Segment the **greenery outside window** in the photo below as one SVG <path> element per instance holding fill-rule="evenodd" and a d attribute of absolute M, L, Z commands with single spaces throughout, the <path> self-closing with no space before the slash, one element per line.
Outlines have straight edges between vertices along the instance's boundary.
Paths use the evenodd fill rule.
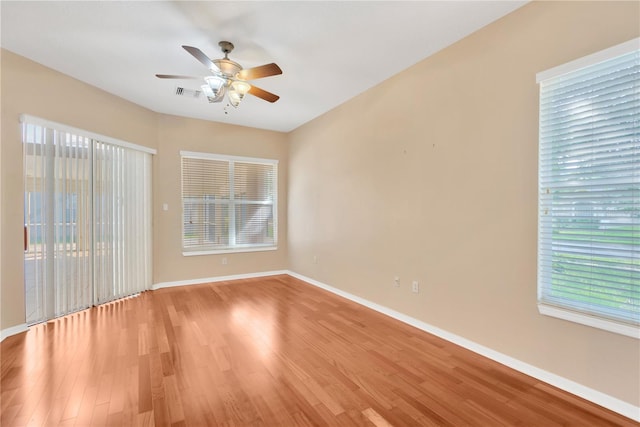
<path fill-rule="evenodd" d="M 182 171 L 182 194 L 183 220 L 182 235 L 184 255 L 197 255 L 215 253 L 256 251 L 277 249 L 277 160 L 228 156 L 182 151 L 181 155 Z"/>
<path fill-rule="evenodd" d="M 538 255 L 538 306 L 541 313 L 634 337 L 640 338 L 640 45 L 639 38 L 538 74 L 537 79 L 540 86 Z"/>

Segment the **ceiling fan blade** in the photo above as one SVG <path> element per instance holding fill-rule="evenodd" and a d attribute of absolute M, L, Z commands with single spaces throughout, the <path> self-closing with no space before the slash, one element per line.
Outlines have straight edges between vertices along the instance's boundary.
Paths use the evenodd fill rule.
<path fill-rule="evenodd" d="M 279 96 L 272 93 L 264 90 L 252 85 L 248 92 L 250 94 L 264 100 L 272 103 L 277 101 L 280 97 Z"/>
<path fill-rule="evenodd" d="M 266 77 L 282 74 L 282 71 L 278 65 L 274 63 L 272 63 L 252 68 L 242 70 L 238 73 L 237 78 L 244 80 L 253 80 Z"/>
<path fill-rule="evenodd" d="M 156 77 L 163 79 L 201 79 L 201 77 L 188 76 L 180 75 L 157 74 L 156 74 Z"/>
<path fill-rule="evenodd" d="M 182 47 L 210 70 L 215 71 L 220 71 L 218 67 L 214 64 L 212 60 L 208 57 L 199 49 L 195 47 L 183 45 Z"/>

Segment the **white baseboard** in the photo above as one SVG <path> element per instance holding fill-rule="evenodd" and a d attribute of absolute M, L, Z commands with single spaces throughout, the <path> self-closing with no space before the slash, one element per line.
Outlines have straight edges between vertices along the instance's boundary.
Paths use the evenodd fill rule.
<path fill-rule="evenodd" d="M 1 343 L 4 339 L 17 334 L 28 331 L 28 326 L 25 324 L 21 324 L 0 330 L 0 341 Z"/>
<path fill-rule="evenodd" d="M 294 272 L 286 272 L 293 277 L 367 307 L 465 348 L 504 365 L 594 403 L 618 413 L 640 423 L 640 407 L 634 405 L 570 380 L 486 347 L 477 343 L 391 309 Z"/>
<path fill-rule="evenodd" d="M 233 275 L 212 277 L 187 280 L 157 283 L 152 285 L 151 290 L 155 290 L 163 288 L 179 286 L 183 286 L 216 282 L 237 280 L 263 277 L 277 275 L 289 274 L 288 270 L 280 270 L 276 271 L 272 271 Z"/>

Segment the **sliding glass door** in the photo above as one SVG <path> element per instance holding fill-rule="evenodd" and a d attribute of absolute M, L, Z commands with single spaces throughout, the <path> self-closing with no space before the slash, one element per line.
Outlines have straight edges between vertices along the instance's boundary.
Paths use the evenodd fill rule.
<path fill-rule="evenodd" d="M 32 324 L 84 309 L 90 306 L 137 293 L 150 287 L 151 277 L 151 154 L 115 143 L 101 141 L 80 131 L 32 118 L 23 121 L 25 243 L 25 277 L 26 323 Z"/>

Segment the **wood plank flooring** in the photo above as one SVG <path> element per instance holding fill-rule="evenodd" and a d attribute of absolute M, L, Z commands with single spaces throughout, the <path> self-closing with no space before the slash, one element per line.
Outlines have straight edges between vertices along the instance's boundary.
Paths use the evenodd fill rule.
<path fill-rule="evenodd" d="M 287 276 L 274 277 L 161 289 L 67 316 L 32 328 L 27 333 L 7 338 L 1 345 L 1 426 L 129 426 L 399 426 L 637 426 L 637 423 L 421 331 Z"/>

